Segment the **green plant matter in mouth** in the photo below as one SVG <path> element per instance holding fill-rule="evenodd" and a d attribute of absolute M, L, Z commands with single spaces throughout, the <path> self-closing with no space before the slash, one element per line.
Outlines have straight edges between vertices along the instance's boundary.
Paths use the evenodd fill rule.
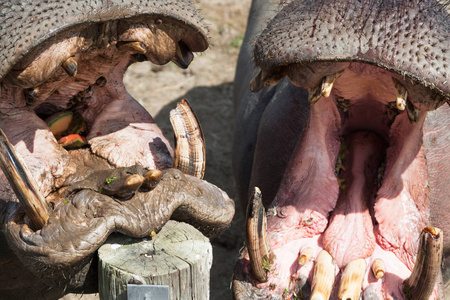
<path fill-rule="evenodd" d="M 115 180 L 119 179 L 117 178 L 119 177 L 108 177 L 110 178 L 106 178 L 105 180 L 107 184 L 109 184 Z"/>

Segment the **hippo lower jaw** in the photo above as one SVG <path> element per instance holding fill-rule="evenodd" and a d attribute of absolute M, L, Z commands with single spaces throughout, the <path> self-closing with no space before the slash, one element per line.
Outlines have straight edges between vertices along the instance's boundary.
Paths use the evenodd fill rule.
<path fill-rule="evenodd" d="M 173 169 L 173 152 L 169 143 L 147 111 L 127 93 L 122 81 L 123 74 L 129 65 L 137 61 L 149 60 L 161 65 L 171 61 L 186 69 L 193 57 L 192 51 L 205 51 L 207 44 L 204 33 L 193 26 L 173 18 L 156 14 L 76 26 L 59 34 L 28 54 L 15 66 L 1 83 L 0 118 L 1 127 L 36 179 L 40 191 L 52 207 L 48 221 L 41 229 L 32 227 L 2 173 L 0 192 L 0 220 L 10 247 L 21 261 L 37 278 L 32 281 L 10 284 L 3 282 L 1 289 L 12 290 L 34 285 L 31 289 L 48 291 L 49 287 L 42 285 L 41 280 L 51 286 L 61 288 L 66 292 L 72 290 L 90 291 L 91 285 L 96 285 L 96 279 L 91 277 L 90 264 L 94 253 L 114 230 L 135 237 L 149 236 L 152 231 L 158 231 L 172 215 L 179 220 L 190 221 L 207 235 L 213 235 L 228 226 L 234 214 L 234 203 L 225 193 L 213 185 Z M 66 111 L 83 119 L 86 126 L 76 132 L 85 145 L 78 149 L 66 149 L 61 145 L 68 132 L 56 133 L 45 120 L 60 111 Z M 154 183 L 149 185 L 145 178 L 148 170 L 161 170 Z M 123 179 L 124 183 L 115 190 L 109 188 Z M 199 177 L 204 176 L 201 169 Z"/>
<path fill-rule="evenodd" d="M 352 62 L 348 63 L 312 63 L 307 66 L 290 66 L 261 71 L 250 84 L 254 91 L 272 85 L 288 75 L 291 82 L 284 81 L 279 83 L 308 89 L 308 99 L 311 105 L 309 119 L 288 164 L 276 193 L 268 192 L 268 198 L 264 199 L 264 186 L 261 187 L 263 200 L 267 208 L 267 221 L 258 220 L 257 233 L 251 231 L 247 238 L 248 249 L 237 265 L 234 283 L 234 292 L 237 299 L 265 297 L 277 299 L 301 298 L 310 293 L 312 285 L 314 299 L 358 299 L 361 293 L 364 299 L 402 299 L 404 295 L 404 280 L 411 276 L 418 252 L 421 232 L 430 224 L 427 173 L 422 131 L 427 110 L 435 109 L 447 99 L 433 96 L 432 90 L 426 98 L 436 100 L 413 105 L 407 93 L 400 76 L 387 70 L 368 64 Z M 293 99 L 294 105 L 283 110 L 275 101 L 268 106 L 272 109 L 286 113 L 278 128 L 296 126 L 295 108 L 302 101 Z M 439 294 L 437 280 L 440 262 L 435 261 L 434 279 L 428 283 L 428 292 L 436 298 Z M 254 166 L 251 187 L 265 181 L 266 168 Z M 264 144 L 258 139 L 254 164 L 269 158 L 259 154 Z M 332 279 L 328 279 L 318 264 L 328 258 L 332 261 L 327 270 Z M 344 284 L 347 266 L 357 279 Z M 249 225 L 256 209 L 251 199 L 248 210 Z M 316 86 L 308 85 L 304 78 L 322 78 Z M 321 283 L 328 286 L 325 292 L 318 287 Z M 260 232 L 267 222 L 267 234 Z M 442 234 L 440 234 L 440 252 L 442 257 Z M 384 276 L 380 279 L 376 272 L 381 270 Z M 304 77 L 305 69 L 313 75 Z"/>

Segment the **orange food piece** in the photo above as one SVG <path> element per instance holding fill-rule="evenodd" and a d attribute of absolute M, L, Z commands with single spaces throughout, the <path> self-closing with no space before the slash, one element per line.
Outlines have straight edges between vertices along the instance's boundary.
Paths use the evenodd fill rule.
<path fill-rule="evenodd" d="M 86 145 L 87 145 L 87 141 L 85 137 L 81 136 L 78 134 L 72 134 L 65 136 L 58 140 L 58 143 L 62 145 L 65 149 L 75 149 L 80 148 Z"/>

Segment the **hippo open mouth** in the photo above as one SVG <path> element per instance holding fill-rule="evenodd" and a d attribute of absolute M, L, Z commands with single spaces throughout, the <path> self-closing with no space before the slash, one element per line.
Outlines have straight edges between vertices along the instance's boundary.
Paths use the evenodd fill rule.
<path fill-rule="evenodd" d="M 255 65 L 261 70 L 251 82 L 251 91 L 260 92 L 260 99 L 269 98 L 259 124 L 249 188 L 251 194 L 247 212 L 247 248 L 236 268 L 234 291 L 236 299 L 261 298 L 290 299 L 359 299 L 401 299 L 405 297 L 417 299 L 438 298 L 440 294 L 438 280 L 443 252 L 443 234 L 438 228 L 432 227 L 430 216 L 439 194 L 448 195 L 428 169 L 433 163 L 433 155 L 425 147 L 442 132 L 436 122 L 448 122 L 448 107 L 441 107 L 437 121 L 425 125 L 427 113 L 440 107 L 450 99 L 448 76 L 448 35 L 441 37 L 436 33 L 450 29 L 447 12 L 441 6 L 428 3 L 400 3 L 378 1 L 351 3 L 344 1 L 294 1 L 285 5 L 256 40 L 253 53 Z"/>
<path fill-rule="evenodd" d="M 108 5 L 83 2 L 54 7 L 51 3 L 40 3 L 35 6 L 2 4 L 0 19 L 3 24 L 1 35 L 1 84 L 0 117 L 2 162 L 10 167 L 0 179 L 0 221 L 9 244 L 15 255 L 2 262 L 2 273 L 10 272 L 8 281 L 2 280 L 1 290 L 10 290 L 12 296 L 19 297 L 29 291 L 36 295 L 51 289 L 40 281 L 60 288 L 57 293 L 78 290 L 89 291 L 96 281 L 92 276 L 90 266 L 94 252 L 112 232 L 116 231 L 135 237 L 144 237 L 160 229 L 171 216 L 191 223 L 207 235 L 213 235 L 228 226 L 234 214 L 234 203 L 223 191 L 201 179 L 204 172 L 204 145 L 178 140 L 175 153 L 149 113 L 127 93 L 122 80 L 127 67 L 132 63 L 147 60 L 155 64 L 165 64 L 171 61 L 183 68 L 187 68 L 193 58 L 193 52 L 203 52 L 208 46 L 206 32 L 197 13 L 190 2 L 149 1 L 145 4 L 116 4 L 112 1 Z M 201 135 L 201 131 L 186 102 L 181 102 L 171 116 L 177 137 L 193 140 Z M 25 215 L 28 209 L 17 202 L 23 198 L 42 203 L 43 220 Z M 14 182 L 12 187 L 8 184 L 5 175 Z M 176 165 L 186 174 L 171 168 Z M 25 265 L 34 275 L 28 275 Z M 19 258 L 22 263 L 13 262 Z M 24 11 L 30 14 L 25 18 Z"/>

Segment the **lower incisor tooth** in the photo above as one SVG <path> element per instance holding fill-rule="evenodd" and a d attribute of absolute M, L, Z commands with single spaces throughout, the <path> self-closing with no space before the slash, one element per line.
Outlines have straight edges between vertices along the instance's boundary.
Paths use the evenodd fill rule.
<path fill-rule="evenodd" d="M 383 260 L 377 258 L 377 259 L 374 260 L 372 264 L 372 270 L 374 275 L 376 279 L 380 279 L 384 277 L 385 273 L 385 266 Z"/>
<path fill-rule="evenodd" d="M 305 247 L 301 252 L 301 254 L 298 260 L 298 264 L 301 266 L 305 265 L 306 263 L 310 261 L 314 254 L 314 250 L 310 247 Z"/>
<path fill-rule="evenodd" d="M 342 275 L 339 287 L 338 298 L 341 300 L 358 300 L 360 295 L 361 289 L 366 267 L 366 263 L 364 259 L 358 259 L 348 263 Z"/>
<path fill-rule="evenodd" d="M 319 254 L 316 260 L 314 270 L 314 276 L 312 282 L 312 287 L 311 300 L 325 300 L 329 299 L 331 293 L 335 278 L 335 273 L 336 267 L 335 262 L 331 255 L 325 250 L 322 250 Z"/>

